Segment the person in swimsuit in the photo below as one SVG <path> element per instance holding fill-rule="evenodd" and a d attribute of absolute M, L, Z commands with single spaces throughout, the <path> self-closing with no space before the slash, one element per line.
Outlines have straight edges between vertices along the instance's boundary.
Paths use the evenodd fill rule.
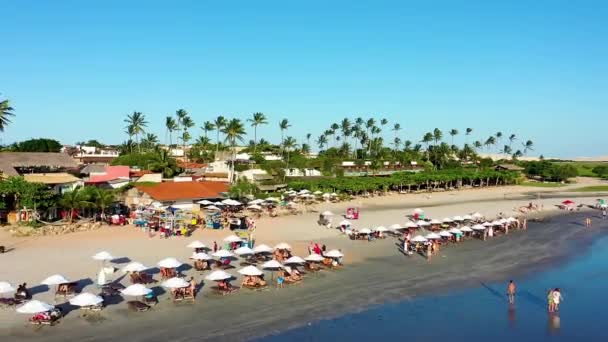
<path fill-rule="evenodd" d="M 510 280 L 507 290 L 508 296 L 509 304 L 514 304 L 515 293 L 516 287 L 514 282 L 512 281 L 514 280 Z"/>
<path fill-rule="evenodd" d="M 560 292 L 560 288 L 556 288 L 552 293 L 554 309 L 554 311 L 559 311 L 559 305 L 561 301 L 563 298 Z"/>
<path fill-rule="evenodd" d="M 553 292 L 554 291 L 550 289 L 549 288 L 547 297 L 548 301 L 548 311 L 549 313 L 553 313 L 554 311 Z"/>

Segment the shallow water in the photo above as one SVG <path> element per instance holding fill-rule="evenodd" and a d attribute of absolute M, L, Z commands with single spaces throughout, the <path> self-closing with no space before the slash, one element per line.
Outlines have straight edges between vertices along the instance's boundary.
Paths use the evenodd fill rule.
<path fill-rule="evenodd" d="M 608 300 L 605 296 L 608 287 L 608 238 L 604 237 L 595 242 L 587 251 L 563 264 L 553 266 L 542 272 L 520 279 L 515 279 L 518 289 L 515 305 L 509 306 L 506 296 L 506 283 L 481 283 L 475 288 L 448 294 L 430 296 L 381 305 L 365 311 L 315 323 L 276 335 L 257 340 L 266 342 L 281 341 L 324 341 L 333 340 L 366 341 L 370 339 L 445 340 L 456 340 L 529 341 L 549 340 L 554 341 L 576 340 L 589 341 L 607 341 L 608 337 L 604 324 L 608 319 L 608 311 L 602 309 Z M 550 316 L 546 309 L 546 293 L 550 287 L 559 287 L 564 297 L 560 312 Z"/>

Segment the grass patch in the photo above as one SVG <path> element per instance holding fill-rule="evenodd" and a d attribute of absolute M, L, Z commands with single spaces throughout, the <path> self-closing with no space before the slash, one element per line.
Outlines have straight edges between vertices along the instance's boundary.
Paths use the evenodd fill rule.
<path fill-rule="evenodd" d="M 524 186 L 533 187 L 548 188 L 555 188 L 564 186 L 565 184 L 558 183 L 554 182 L 524 182 L 519 185 Z"/>
<path fill-rule="evenodd" d="M 608 192 L 608 185 L 599 185 L 597 186 L 590 186 L 573 189 L 573 191 L 580 192 Z"/>
<path fill-rule="evenodd" d="M 592 162 L 582 161 L 579 161 L 575 162 L 557 162 L 557 164 L 568 164 L 572 165 L 577 168 L 578 176 L 585 177 L 597 177 L 599 176 L 592 171 L 594 167 L 601 166 L 607 166 L 608 164 L 607 162 Z"/>

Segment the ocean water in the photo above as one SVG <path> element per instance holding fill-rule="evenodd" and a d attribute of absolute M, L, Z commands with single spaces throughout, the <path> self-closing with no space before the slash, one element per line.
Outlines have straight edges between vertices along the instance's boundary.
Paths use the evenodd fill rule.
<path fill-rule="evenodd" d="M 608 311 L 605 307 L 608 303 L 608 237 L 599 239 L 582 253 L 562 264 L 552 266 L 544 271 L 515 280 L 518 289 L 515 305 L 509 306 L 506 295 L 506 283 L 480 283 L 477 287 L 462 291 L 441 295 L 437 295 L 381 305 L 362 312 L 351 314 L 334 319 L 310 323 L 305 326 L 260 339 L 265 342 L 284 341 L 347 341 L 394 340 L 431 341 L 440 340 L 459 341 L 463 340 L 474 341 L 490 340 L 494 342 L 505 341 L 608 341 Z M 557 314 L 550 315 L 547 311 L 547 289 L 560 287 L 564 299 Z"/>

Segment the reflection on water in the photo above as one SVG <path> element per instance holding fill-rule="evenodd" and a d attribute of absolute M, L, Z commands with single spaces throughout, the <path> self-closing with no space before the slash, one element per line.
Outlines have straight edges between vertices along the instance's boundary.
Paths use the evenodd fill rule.
<path fill-rule="evenodd" d="M 366 311 L 316 323 L 262 339 L 264 341 L 322 341 L 335 340 L 366 341 L 371 339 L 446 340 L 482 340 L 519 342 L 545 340 L 550 337 L 552 341 L 580 340 L 591 341 L 608 341 L 608 335 L 600 322 L 608 320 L 608 311 L 598 310 L 603 305 L 597 301 L 605 296 L 605 281 L 600 281 L 608 272 L 605 262 L 608 258 L 608 239 L 604 238 L 595 243 L 587 253 L 565 264 L 523 279 L 516 280 L 517 292 L 515 303 L 510 306 L 506 293 L 506 284 L 479 283 L 479 287 L 462 292 L 386 304 Z M 548 314 L 546 289 L 560 287 L 565 299 L 558 313 Z M 561 319 L 568 323 L 562 327 Z"/>

